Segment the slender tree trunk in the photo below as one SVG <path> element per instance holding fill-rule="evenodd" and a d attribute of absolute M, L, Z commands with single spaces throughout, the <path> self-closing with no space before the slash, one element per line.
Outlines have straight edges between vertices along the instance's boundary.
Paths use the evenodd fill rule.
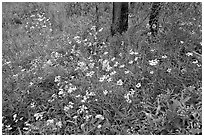
<path fill-rule="evenodd" d="M 113 2 L 113 14 L 112 12 L 113 16 L 112 19 L 111 32 L 112 36 L 118 33 L 121 34 L 126 31 L 127 31 L 128 27 L 128 2 Z"/>
<path fill-rule="evenodd" d="M 159 12 L 161 8 L 161 3 L 159 2 L 155 2 L 152 4 L 151 11 L 149 21 L 150 26 L 150 30 L 153 36 L 156 36 L 158 31 L 159 23 L 158 22 L 159 16 Z"/>

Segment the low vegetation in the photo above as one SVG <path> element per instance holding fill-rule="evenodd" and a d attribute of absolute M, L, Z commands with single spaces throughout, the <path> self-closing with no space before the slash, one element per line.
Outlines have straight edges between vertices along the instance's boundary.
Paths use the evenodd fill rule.
<path fill-rule="evenodd" d="M 81 134 L 98 135 L 155 135 L 168 134 L 185 135 L 189 134 L 193 135 L 202 134 L 202 74 L 201 15 L 201 3 L 168 3 L 163 8 L 158 36 L 153 38 L 149 32 L 148 25 L 145 20 L 136 29 L 134 26 L 121 36 L 117 35 L 113 37 L 108 37 L 110 33 L 111 11 L 111 3 L 100 3 L 99 8 L 101 12 L 98 30 L 93 20 L 94 20 L 94 3 L 3 3 L 2 30 L 2 113 L 2 133 L 6 135 L 48 135 L 52 134 L 59 135 Z M 142 9 L 143 4 L 139 4 L 136 18 L 142 20 L 147 9 Z M 130 31 L 133 27 L 135 31 Z"/>

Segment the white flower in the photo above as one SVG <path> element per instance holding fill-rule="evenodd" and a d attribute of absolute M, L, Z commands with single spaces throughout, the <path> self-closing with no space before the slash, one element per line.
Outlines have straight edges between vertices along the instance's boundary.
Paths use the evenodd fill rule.
<path fill-rule="evenodd" d="M 102 53 L 105 55 L 109 53 L 107 52 Z"/>
<path fill-rule="evenodd" d="M 188 56 L 193 56 L 193 53 L 189 52 L 185 54 Z"/>
<path fill-rule="evenodd" d="M 112 78 L 110 76 L 107 80 L 108 82 L 112 81 Z"/>
<path fill-rule="evenodd" d="M 156 60 L 150 60 L 149 63 L 151 66 L 154 66 L 158 64 L 159 60 L 155 59 Z"/>
<path fill-rule="evenodd" d="M 117 85 L 122 85 L 123 83 L 121 79 L 118 81 L 117 80 Z"/>
<path fill-rule="evenodd" d="M 103 126 L 99 124 L 97 127 L 97 128 L 101 128 Z"/>
<path fill-rule="evenodd" d="M 167 56 L 165 55 L 163 55 L 162 58 L 167 58 Z"/>
<path fill-rule="evenodd" d="M 92 77 L 92 75 L 96 72 L 92 71 L 86 74 L 87 77 Z"/>
<path fill-rule="evenodd" d="M 127 63 L 132 64 L 133 64 L 133 61 L 132 60 Z"/>
<path fill-rule="evenodd" d="M 47 126 L 48 126 L 54 123 L 54 119 L 50 119 L 52 120 L 47 120 Z"/>
<path fill-rule="evenodd" d="M 119 63 L 119 62 L 116 61 L 114 65 L 114 67 L 117 67 Z"/>
<path fill-rule="evenodd" d="M 62 125 L 62 123 L 63 122 L 60 121 L 56 122 L 56 125 L 60 127 L 61 129 Z"/>
<path fill-rule="evenodd" d="M 94 117 L 96 118 L 100 118 L 98 119 L 104 120 L 104 117 L 101 115 L 99 114 Z"/>
<path fill-rule="evenodd" d="M 110 76 L 107 75 L 103 75 L 103 76 L 99 78 L 99 82 L 102 82 Z"/>
<path fill-rule="evenodd" d="M 64 93 L 63 90 L 64 89 L 59 89 L 59 91 L 58 95 L 62 95 Z"/>
<path fill-rule="evenodd" d="M 61 78 L 61 76 L 56 76 L 54 82 L 59 82 Z"/>
<path fill-rule="evenodd" d="M 168 72 L 170 73 L 172 69 L 170 68 L 168 68 L 167 71 Z"/>
<path fill-rule="evenodd" d="M 116 71 L 114 71 L 110 73 L 110 76 L 116 74 Z"/>
<path fill-rule="evenodd" d="M 123 72 L 126 74 L 131 73 L 129 72 L 131 71 L 127 70 Z"/>
<path fill-rule="evenodd" d="M 154 72 L 155 71 L 150 71 L 150 74 L 153 74 Z"/>
<path fill-rule="evenodd" d="M 50 60 L 49 60 L 45 63 L 48 65 L 52 65 L 52 61 Z"/>
<path fill-rule="evenodd" d="M 104 95 L 107 95 L 109 93 L 107 92 L 109 91 L 105 90 L 103 91 Z"/>
<path fill-rule="evenodd" d="M 123 64 L 118 67 L 120 68 L 124 68 L 126 66 Z"/>
<path fill-rule="evenodd" d="M 115 60 L 115 57 L 114 57 L 110 60 L 113 61 Z"/>
<path fill-rule="evenodd" d="M 90 63 L 87 65 L 91 68 L 93 68 L 95 64 L 96 63 Z"/>
<path fill-rule="evenodd" d="M 104 29 L 102 28 L 98 30 L 100 32 Z"/>
<path fill-rule="evenodd" d="M 78 116 L 76 115 L 72 117 L 74 118 L 72 119 L 77 119 Z"/>
<path fill-rule="evenodd" d="M 141 86 L 141 83 L 139 83 L 135 86 L 138 88 L 142 87 Z"/>
<path fill-rule="evenodd" d="M 35 113 L 34 116 L 36 119 L 36 120 L 44 118 L 43 117 L 44 112 L 40 112 L 42 113 Z"/>

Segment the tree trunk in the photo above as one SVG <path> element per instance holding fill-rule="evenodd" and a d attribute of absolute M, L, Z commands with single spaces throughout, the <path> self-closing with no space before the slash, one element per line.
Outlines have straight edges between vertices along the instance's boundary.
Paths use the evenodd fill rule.
<path fill-rule="evenodd" d="M 151 11 L 149 20 L 150 30 L 153 36 L 156 36 L 158 31 L 159 23 L 158 22 L 159 16 L 159 12 L 161 8 L 161 3 L 159 2 L 154 2 L 151 8 Z"/>
<path fill-rule="evenodd" d="M 121 34 L 126 31 L 127 31 L 128 27 L 128 2 L 113 2 L 113 10 L 112 14 L 113 14 L 112 20 L 111 31 L 112 36 L 118 33 Z"/>

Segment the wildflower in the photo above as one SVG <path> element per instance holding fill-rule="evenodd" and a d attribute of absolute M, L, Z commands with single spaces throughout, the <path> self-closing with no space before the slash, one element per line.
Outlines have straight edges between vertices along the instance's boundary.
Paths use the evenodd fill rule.
<path fill-rule="evenodd" d="M 107 95 L 109 93 L 107 92 L 109 91 L 105 90 L 103 91 L 104 95 Z"/>
<path fill-rule="evenodd" d="M 75 103 L 69 102 L 68 105 L 64 106 L 64 111 L 66 112 L 73 108 L 73 104 Z"/>
<path fill-rule="evenodd" d="M 114 71 L 110 73 L 110 76 L 116 74 L 116 71 Z"/>
<path fill-rule="evenodd" d="M 102 120 L 104 120 L 104 117 L 101 115 L 99 114 L 94 117 Z"/>
<path fill-rule="evenodd" d="M 191 63 L 196 64 L 199 62 L 196 60 Z"/>
<path fill-rule="evenodd" d="M 159 60 L 155 59 L 156 60 L 150 60 L 149 63 L 151 66 L 154 66 L 158 64 Z"/>
<path fill-rule="evenodd" d="M 103 75 L 103 76 L 99 78 L 99 82 L 102 82 L 110 76 L 107 75 Z"/>
<path fill-rule="evenodd" d="M 59 89 L 59 91 L 58 95 L 62 95 L 64 93 L 63 90 L 64 89 Z"/>
<path fill-rule="evenodd" d="M 63 122 L 59 121 L 55 123 L 57 124 L 56 125 L 61 128 L 62 127 L 62 123 Z"/>
<path fill-rule="evenodd" d="M 133 61 L 132 60 L 127 63 L 132 64 L 133 64 Z"/>
<path fill-rule="evenodd" d="M 97 127 L 97 128 L 101 128 L 102 126 L 100 123 Z"/>
<path fill-rule="evenodd" d="M 91 115 L 85 115 L 84 119 L 87 121 L 93 116 Z"/>
<path fill-rule="evenodd" d="M 86 74 L 87 77 L 92 77 L 92 75 L 96 72 L 92 71 Z"/>
<path fill-rule="evenodd" d="M 56 76 L 54 82 L 60 82 L 61 78 L 61 76 Z"/>
<path fill-rule="evenodd" d="M 105 68 L 108 72 L 109 71 L 113 68 L 111 66 L 110 68 L 109 61 L 108 60 L 104 60 L 102 63 L 102 67 L 103 71 Z"/>
<path fill-rule="evenodd" d="M 139 83 L 135 86 L 138 88 L 142 87 L 141 86 L 141 83 Z"/>
<path fill-rule="evenodd" d="M 35 107 L 35 103 L 33 101 L 30 105 L 31 108 L 34 108 Z"/>
<path fill-rule="evenodd" d="M 35 113 L 34 116 L 36 120 L 44 118 L 43 117 L 44 112 L 40 112 L 42 113 Z"/>
<path fill-rule="evenodd" d="M 98 30 L 100 32 L 104 29 L 102 28 Z"/>
<path fill-rule="evenodd" d="M 79 113 L 79 114 L 87 110 L 87 107 L 84 105 L 83 105 L 79 107 L 80 109 L 76 111 Z"/>
<path fill-rule="evenodd" d="M 74 118 L 72 119 L 77 119 L 78 116 L 76 115 L 72 117 Z"/>
<path fill-rule="evenodd" d="M 165 55 L 163 55 L 162 58 L 167 58 L 167 56 Z"/>
<path fill-rule="evenodd" d="M 170 68 L 168 68 L 167 71 L 168 72 L 170 73 L 172 69 Z"/>
<path fill-rule="evenodd" d="M 91 68 L 93 68 L 95 63 L 90 63 L 87 65 Z"/>
<path fill-rule="evenodd" d="M 16 120 L 17 114 L 14 114 L 13 117 L 14 120 Z"/>
<path fill-rule="evenodd" d="M 155 71 L 150 71 L 150 74 L 153 74 L 154 72 Z"/>
<path fill-rule="evenodd" d="M 132 55 L 134 54 L 134 51 L 131 49 L 130 48 L 129 54 Z"/>
<path fill-rule="evenodd" d="M 109 82 L 113 81 L 112 80 L 112 78 L 110 77 L 106 80 Z"/>
<path fill-rule="evenodd" d="M 52 61 L 50 60 L 49 60 L 45 63 L 48 65 L 52 65 Z"/>
<path fill-rule="evenodd" d="M 70 86 L 67 92 L 70 93 L 71 93 L 76 90 L 76 87 L 74 86 Z"/>
<path fill-rule="evenodd" d="M 109 53 L 107 52 L 102 53 L 105 55 Z"/>
<path fill-rule="evenodd" d="M 92 26 L 91 29 L 92 30 L 96 31 L 96 26 Z"/>
<path fill-rule="evenodd" d="M 119 63 L 116 61 L 114 65 L 114 67 L 117 67 Z"/>
<path fill-rule="evenodd" d="M 123 83 L 121 79 L 118 81 L 117 80 L 117 85 L 122 85 Z"/>
<path fill-rule="evenodd" d="M 119 68 L 124 68 L 125 67 L 124 63 L 123 65 L 120 65 Z"/>
<path fill-rule="evenodd" d="M 113 61 L 115 60 L 115 57 L 114 57 L 110 60 Z"/>
<path fill-rule="evenodd" d="M 52 120 L 47 120 L 47 126 L 48 126 L 54 123 L 54 119 L 50 119 Z"/>
<path fill-rule="evenodd" d="M 188 56 L 193 56 L 193 53 L 189 52 L 185 54 Z"/>

